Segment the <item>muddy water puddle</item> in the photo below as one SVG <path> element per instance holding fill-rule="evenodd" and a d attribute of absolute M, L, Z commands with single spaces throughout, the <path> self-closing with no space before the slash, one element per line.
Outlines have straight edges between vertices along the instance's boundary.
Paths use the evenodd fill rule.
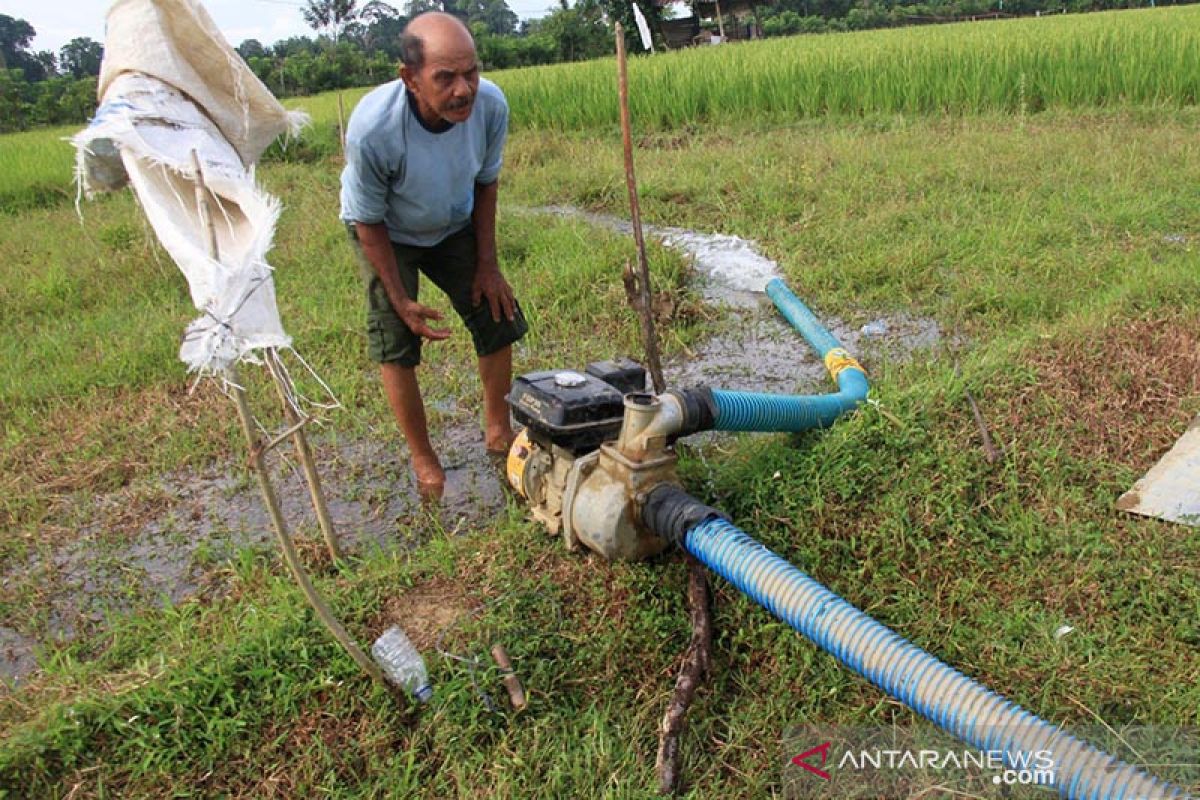
<path fill-rule="evenodd" d="M 14 682 L 35 669 L 40 642 L 67 641 L 102 631 L 110 618 L 156 601 L 178 603 L 202 593 L 223 592 L 218 568 L 243 551 L 274 550 L 272 525 L 251 475 L 225 472 L 182 471 L 165 475 L 143 489 L 156 499 L 123 530 L 95 522 L 74 541 L 48 554 L 36 555 L 0 574 L 0 590 L 28 591 L 36 585 L 39 619 L 16 628 L 0 626 L 0 677 Z M 309 434 L 330 511 L 344 549 L 351 553 L 414 547 L 439 531 L 462 533 L 489 525 L 508 503 L 499 474 L 486 456 L 477 419 L 453 400 L 430 404 L 444 421 L 432 434 L 447 473 L 446 495 L 435 516 L 419 504 L 399 434 L 390 430 L 375 438 L 344 438 L 331 431 Z M 727 318 L 713 337 L 663 364 L 669 386 L 701 386 L 775 393 L 819 393 L 833 389 L 822 363 L 761 292 L 769 280 L 779 276 L 776 264 L 760 254 L 753 243 L 729 235 L 647 226 L 645 233 L 686 254 L 692 262 L 699 291 L 709 303 L 727 309 Z M 877 316 L 862 325 L 826 317 L 822 322 L 869 370 L 889 361 L 901 361 L 940 347 L 944 336 L 934 320 L 902 315 Z M 273 481 L 290 526 L 308 554 L 323 547 L 305 482 L 297 465 L 272 455 Z M 553 207 L 523 211 L 575 218 L 619 232 L 631 231 L 627 221 L 565 207 Z M 96 499 L 92 519 L 114 518 L 113 509 L 129 502 L 128 490 Z"/>
<path fill-rule="evenodd" d="M 35 555 L 0 575 L 0 589 L 36 590 L 41 617 L 36 624 L 43 642 L 68 641 L 103 630 L 114 615 L 126 614 L 147 603 L 180 602 L 204 592 L 224 591 L 214 569 L 237 557 L 240 551 L 274 550 L 273 527 L 252 476 L 182 471 L 160 477 L 153 486 L 139 487 L 158 498 L 129 531 L 110 530 L 97 523 L 84 528 L 76 540 L 47 555 Z M 433 512 L 419 503 L 398 433 L 373 439 L 344 440 L 324 433 L 310 437 L 328 506 L 342 546 L 348 553 L 411 548 L 439 532 L 462 533 L 491 522 L 507 505 L 498 472 L 492 468 L 483 447 L 482 434 L 475 420 L 453 419 L 433 435 L 448 477 L 442 505 Z M 291 532 L 305 550 L 324 549 L 305 480 L 296 465 L 271 456 L 272 480 Z M 15 680 L 35 669 L 38 641 L 11 628 L 0 627 L 0 678 Z M 116 506 L 130 501 L 124 492 L 96 499 L 93 518 L 104 519 Z"/>
<path fill-rule="evenodd" d="M 666 246 L 684 253 L 691 259 L 702 297 L 711 304 L 752 308 L 757 307 L 767 284 L 771 279 L 780 277 L 776 263 L 759 253 L 754 243 L 735 236 L 717 233 L 704 233 L 681 228 L 643 225 L 643 234 L 658 239 Z M 545 206 L 529 209 L 521 209 L 522 213 L 548 215 L 568 219 L 576 219 L 623 234 L 632 234 L 632 224 L 617 217 L 585 211 L 569 206 Z"/>
<path fill-rule="evenodd" d="M 717 388 L 776 393 L 821 393 L 835 389 L 822 362 L 798 333 L 780 317 L 770 301 L 763 296 L 756 308 L 737 308 L 727 328 L 687 353 L 664 364 L 664 375 L 669 385 L 683 387 L 704 384 Z M 835 318 L 822 320 L 828 330 L 871 371 L 873 365 L 907 360 L 920 351 L 931 351 L 942 342 L 942 333 L 936 321 L 904 315 L 892 315 L 873 319 L 863 326 L 851 326 Z"/>

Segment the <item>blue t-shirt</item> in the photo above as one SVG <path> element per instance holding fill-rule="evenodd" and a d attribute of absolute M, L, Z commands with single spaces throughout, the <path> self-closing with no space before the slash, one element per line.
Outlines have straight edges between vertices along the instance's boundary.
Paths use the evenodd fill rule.
<path fill-rule="evenodd" d="M 508 107 L 501 90 L 492 82 L 481 78 L 472 113 L 467 120 L 441 132 L 432 132 L 423 125 L 401 79 L 382 85 L 366 95 L 352 112 L 346 132 L 346 163 L 341 176 L 341 219 L 368 224 L 385 223 L 394 243 L 431 247 L 470 223 L 476 184 L 493 184 L 499 176 L 507 131 Z"/>

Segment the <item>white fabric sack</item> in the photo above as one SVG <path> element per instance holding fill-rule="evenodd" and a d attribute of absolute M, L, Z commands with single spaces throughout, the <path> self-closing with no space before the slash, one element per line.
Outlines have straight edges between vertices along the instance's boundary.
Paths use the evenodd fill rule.
<path fill-rule="evenodd" d="M 224 38 L 204 7 L 196 0 L 117 0 L 107 14 L 103 60 L 98 83 L 98 99 L 102 101 L 110 95 L 111 84 L 127 71 L 154 77 L 186 93 L 213 121 L 247 166 L 252 165 L 277 136 L 302 124 L 303 115 L 289 114 Z"/>
<path fill-rule="evenodd" d="M 219 375 L 240 360 L 254 360 L 255 349 L 290 347 L 277 310 L 271 268 L 266 260 L 280 210 L 279 202 L 256 185 L 252 165 L 271 141 L 288 129 L 290 117 L 222 37 L 205 10 L 194 0 L 118 0 L 110 9 L 100 83 L 101 104 L 89 127 L 75 136 L 78 182 L 89 195 L 131 184 L 161 243 L 187 278 L 193 303 L 203 314 L 187 327 L 179 354 L 191 371 Z M 199 157 L 217 244 L 218 260 L 209 256 L 209 230 L 201 221 L 192 151 Z"/>
<path fill-rule="evenodd" d="M 280 209 L 279 201 L 257 187 L 251 172 L 244 169 L 236 151 L 198 107 L 174 87 L 140 73 L 125 73 L 110 84 L 105 100 L 90 126 L 75 137 L 82 179 L 89 191 L 117 188 L 128 178 L 159 240 L 186 277 L 194 305 L 204 313 L 187 327 L 179 355 L 192 371 L 219 373 L 259 348 L 291 346 L 278 315 L 271 269 L 266 260 Z M 202 223 L 196 196 L 196 177 L 191 155 L 195 150 L 200 159 L 220 260 L 209 258 L 209 232 Z"/>

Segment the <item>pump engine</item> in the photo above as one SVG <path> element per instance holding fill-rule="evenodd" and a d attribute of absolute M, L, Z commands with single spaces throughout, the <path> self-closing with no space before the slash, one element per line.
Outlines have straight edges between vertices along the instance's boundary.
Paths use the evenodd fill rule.
<path fill-rule="evenodd" d="M 627 446 L 661 404 L 660 398 L 645 393 L 646 370 L 631 360 L 592 362 L 583 373 L 569 370 L 530 373 L 517 378 L 507 399 L 517 421 L 525 426 L 510 450 L 506 465 L 507 479 L 515 491 L 528 502 L 533 516 L 553 534 L 561 534 L 569 547 L 585 546 L 609 559 L 641 559 L 662 551 L 667 543 L 640 525 L 638 510 L 641 492 L 664 482 L 674 483 L 676 457 L 664 435 L 646 448 L 640 438 L 637 446 Z"/>

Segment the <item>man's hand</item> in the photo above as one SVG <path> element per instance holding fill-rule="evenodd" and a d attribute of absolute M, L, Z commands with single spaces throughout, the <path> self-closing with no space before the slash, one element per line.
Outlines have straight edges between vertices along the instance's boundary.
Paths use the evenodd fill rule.
<path fill-rule="evenodd" d="M 443 319 L 443 315 L 436 310 L 409 299 L 404 299 L 398 307 L 393 304 L 398 315 L 405 325 L 416 335 L 434 341 L 447 339 L 450 335 L 450 330 L 445 328 L 434 329 L 427 324 L 426 320 L 438 321 Z"/>
<path fill-rule="evenodd" d="M 472 304 L 477 305 L 486 298 L 494 322 L 501 321 L 501 315 L 510 322 L 514 320 L 516 304 L 511 288 L 494 262 L 490 264 L 480 263 L 477 268 L 472 289 Z"/>
<path fill-rule="evenodd" d="M 434 329 L 427 324 L 426 320 L 438 321 L 444 318 L 442 314 L 409 298 L 400 280 L 394 252 L 386 226 L 382 223 L 370 224 L 355 222 L 355 231 L 365 257 L 380 279 L 392 307 L 403 323 L 416 335 L 432 340 L 443 340 L 449 337 L 450 329 Z"/>

